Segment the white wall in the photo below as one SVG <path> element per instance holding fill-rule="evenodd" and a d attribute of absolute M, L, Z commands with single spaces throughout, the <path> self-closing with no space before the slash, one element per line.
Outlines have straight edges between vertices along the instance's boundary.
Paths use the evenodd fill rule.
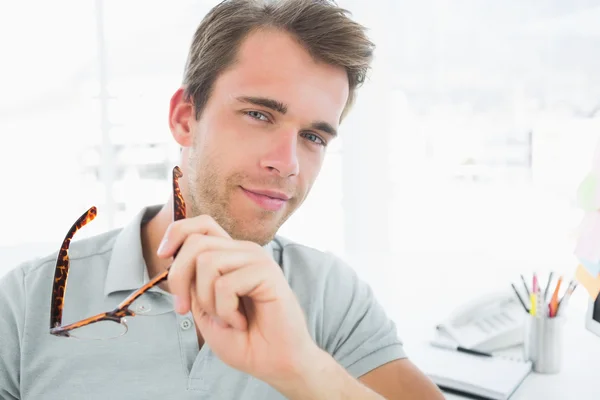
<path fill-rule="evenodd" d="M 282 229 L 282 233 L 298 241 L 342 255 L 371 283 L 391 310 L 413 300 L 410 290 L 430 290 L 438 285 L 455 285 L 458 296 L 443 303 L 447 306 L 460 300 L 460 293 L 472 293 L 494 285 L 506 285 L 521 272 L 556 270 L 568 275 L 576 268 L 572 253 L 573 232 L 580 218 L 571 198 L 594 148 L 590 144 L 600 128 L 589 120 L 582 122 L 582 118 L 600 99 L 600 59 L 595 51 L 598 35 L 578 22 L 578 33 L 551 29 L 572 14 L 585 15 L 587 2 L 542 2 L 524 4 L 519 0 L 483 3 L 476 1 L 343 0 L 339 2 L 369 27 L 378 47 L 373 71 L 348 119 L 341 125 L 341 141 L 324 164 L 323 172 L 306 204 Z M 93 6 L 74 0 L 46 7 L 42 17 L 32 20 L 29 10 L 36 2 L 23 0 L 20 7 L 0 5 L 0 45 L 7 61 L 0 72 L 0 130 L 9 134 L 0 137 L 0 179 L 7 194 L 0 204 L 0 275 L 26 258 L 58 250 L 58 241 L 84 209 L 104 198 L 103 190 L 89 190 L 80 174 L 80 148 L 100 141 Z M 111 84 L 111 122 L 125 124 L 111 133 L 120 138 L 120 133 L 170 140 L 167 123 L 168 92 L 179 84 L 186 50 L 195 26 L 205 11 L 219 1 L 190 0 L 185 2 L 106 2 L 108 67 Z M 461 182 L 450 179 L 463 159 L 482 150 L 486 133 L 534 131 L 532 181 L 508 180 L 501 182 Z M 170 18 L 150 18 L 130 26 L 140 4 L 160 16 L 168 11 Z M 99 218 L 78 236 L 103 231 L 105 214 L 100 209 Z M 142 194 L 128 203 L 127 215 L 136 214 L 138 205 L 150 200 Z M 45 51 L 40 55 L 21 51 L 35 45 Z M 35 68 L 37 57 L 44 58 L 44 69 Z M 502 153 L 501 145 L 488 150 Z M 74 12 L 68 15 L 61 12 L 66 7 Z"/>

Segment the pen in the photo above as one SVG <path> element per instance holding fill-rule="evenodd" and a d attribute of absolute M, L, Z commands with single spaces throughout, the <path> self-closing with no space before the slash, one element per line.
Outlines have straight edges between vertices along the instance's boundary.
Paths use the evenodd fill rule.
<path fill-rule="evenodd" d="M 574 280 L 572 280 L 569 284 L 568 289 L 560 300 L 557 307 L 557 315 L 563 315 L 565 311 L 563 311 L 567 308 L 568 302 L 573 292 L 576 288 L 578 283 Z"/>
<path fill-rule="evenodd" d="M 523 285 L 527 294 L 528 299 L 529 298 L 531 294 L 527 284 L 525 280 L 523 275 L 521 274 L 520 276 L 523 283 Z"/>
<path fill-rule="evenodd" d="M 511 285 L 519 301 L 523 307 L 526 312 L 528 313 L 530 312 L 529 310 L 518 291 L 513 283 L 511 283 Z"/>
<path fill-rule="evenodd" d="M 536 300 L 536 314 L 542 317 L 547 317 L 548 315 L 547 308 L 544 307 L 545 303 L 544 299 L 542 295 L 540 286 L 537 287 Z"/>
<path fill-rule="evenodd" d="M 538 311 L 538 307 L 539 289 L 537 277 L 537 276 L 535 272 L 533 273 L 532 284 L 531 298 L 530 301 L 531 307 L 530 311 L 531 315 L 536 316 Z"/>
<path fill-rule="evenodd" d="M 533 316 L 537 315 L 536 314 L 536 310 L 537 300 L 536 293 L 531 293 L 530 298 L 530 305 L 531 303 L 530 314 Z"/>
<path fill-rule="evenodd" d="M 558 307 L 558 295 L 562 281 L 562 276 L 558 278 L 557 284 L 549 304 L 549 317 L 555 317 Z"/>
<path fill-rule="evenodd" d="M 492 357 L 494 356 L 490 353 L 483 352 L 476 350 L 470 349 L 455 345 L 438 341 L 431 341 L 431 344 L 436 347 L 441 348 L 452 350 L 468 354 L 487 357 Z"/>
<path fill-rule="evenodd" d="M 547 301 L 548 294 L 551 282 L 552 282 L 553 274 L 553 272 L 550 272 L 546 286 L 544 293 L 544 301 Z"/>

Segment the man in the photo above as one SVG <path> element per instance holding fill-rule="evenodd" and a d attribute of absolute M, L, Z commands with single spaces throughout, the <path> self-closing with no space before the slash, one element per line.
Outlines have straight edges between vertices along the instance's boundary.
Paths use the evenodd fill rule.
<path fill-rule="evenodd" d="M 49 300 L 56 255 L 18 267 L 3 280 L 0 287 L 0 397 L 5 398 L 240 399 L 436 399 L 443 398 L 437 388 L 406 359 L 393 323 L 389 321 L 366 284 L 336 258 L 274 236 L 281 225 L 304 201 L 318 174 L 323 158 L 368 69 L 373 49 L 362 28 L 327 0 L 295 0 L 265 4 L 257 1 L 233 0 L 221 3 L 207 15 L 196 32 L 189 54 L 183 85 L 171 98 L 168 122 L 174 139 L 181 147 L 181 191 L 186 204 L 187 218 L 173 222 L 173 197 L 163 207 L 148 207 L 123 229 L 73 243 L 70 254 L 71 270 L 64 311 L 85 318 L 96 306 L 100 311 L 114 308 L 121 298 L 170 267 L 168 281 L 148 297 L 146 307 L 159 307 L 165 299 L 172 300 L 176 311 L 155 318 L 131 317 L 127 334 L 116 339 L 87 342 L 48 334 Z"/>

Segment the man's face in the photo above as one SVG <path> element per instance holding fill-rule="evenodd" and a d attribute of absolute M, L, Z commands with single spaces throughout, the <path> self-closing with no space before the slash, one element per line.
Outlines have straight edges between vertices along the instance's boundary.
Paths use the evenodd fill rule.
<path fill-rule="evenodd" d="M 287 34 L 277 31 L 259 31 L 251 34 L 243 41 L 234 64 L 217 78 L 209 99 L 199 119 L 190 118 L 186 125 L 189 131 L 187 141 L 174 131 L 174 135 L 182 145 L 183 190 L 188 204 L 188 216 L 210 214 L 234 239 L 249 240 L 264 245 L 272 239 L 278 229 L 306 198 L 321 168 L 327 144 L 333 140 L 348 96 L 348 80 L 344 69 L 314 61 L 306 51 Z M 171 111 L 173 121 L 173 103 Z"/>

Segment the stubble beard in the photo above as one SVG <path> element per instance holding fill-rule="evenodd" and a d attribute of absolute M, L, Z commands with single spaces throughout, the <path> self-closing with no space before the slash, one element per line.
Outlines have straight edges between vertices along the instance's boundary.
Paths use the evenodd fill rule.
<path fill-rule="evenodd" d="M 244 174 L 236 173 L 224 179 L 219 177 L 219 172 L 208 163 L 196 162 L 190 160 L 187 184 L 189 191 L 189 218 L 201 215 L 210 215 L 233 239 L 253 242 L 263 246 L 272 241 L 281 226 L 299 205 L 288 204 L 285 215 L 273 224 L 273 212 L 265 210 L 258 211 L 255 226 L 246 226 L 233 218 L 229 211 L 232 197 L 235 191 L 240 190 L 240 183 L 249 181 Z M 289 201 L 295 201 L 295 197 Z"/>

